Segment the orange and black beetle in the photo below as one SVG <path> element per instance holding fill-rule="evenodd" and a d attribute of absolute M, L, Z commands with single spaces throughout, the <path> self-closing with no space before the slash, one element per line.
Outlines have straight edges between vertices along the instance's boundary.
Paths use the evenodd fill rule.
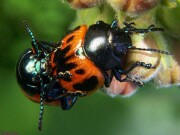
<path fill-rule="evenodd" d="M 32 39 L 32 49 L 27 49 L 22 55 L 19 60 L 17 64 L 17 79 L 25 94 L 28 98 L 36 102 L 40 102 L 40 106 L 39 129 L 41 129 L 41 123 L 44 109 L 43 104 L 59 105 L 65 110 L 70 109 L 76 101 L 78 97 L 85 96 L 90 93 L 105 85 L 107 88 L 110 84 L 113 76 L 121 82 L 129 80 L 129 78 L 121 78 L 122 75 L 127 75 L 134 67 L 141 66 L 148 69 L 153 67 L 150 63 L 146 64 L 143 62 L 135 62 L 132 66 L 125 70 L 123 64 L 126 59 L 127 54 L 129 49 L 134 49 L 146 51 L 152 51 L 160 53 L 168 54 L 169 53 L 164 51 L 153 49 L 136 48 L 132 45 L 131 38 L 131 34 L 136 33 L 145 33 L 153 31 L 160 31 L 163 29 L 154 27 L 154 25 L 149 26 L 147 29 L 138 29 L 133 26 L 133 23 L 124 23 L 125 27 L 119 28 L 116 20 L 111 24 L 107 24 L 102 21 L 98 21 L 97 23 L 90 26 L 83 25 L 76 28 L 62 39 L 61 43 L 56 44 L 43 41 L 36 40 L 28 26 L 26 28 Z M 137 80 L 132 80 L 135 84 L 139 84 Z M 110 74 L 106 73 L 110 70 Z"/>

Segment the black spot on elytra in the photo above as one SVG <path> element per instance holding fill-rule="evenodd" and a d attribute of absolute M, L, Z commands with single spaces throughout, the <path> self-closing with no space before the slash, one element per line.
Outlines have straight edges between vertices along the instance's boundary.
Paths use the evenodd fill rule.
<path fill-rule="evenodd" d="M 74 38 L 74 35 L 73 35 L 69 37 L 66 42 L 67 43 L 71 42 Z"/>
<path fill-rule="evenodd" d="M 64 49 L 60 50 L 57 50 L 61 52 L 58 52 L 61 57 L 65 57 L 65 56 L 70 49 L 70 46 L 66 46 Z"/>
<path fill-rule="evenodd" d="M 96 76 L 94 76 L 90 77 L 89 79 L 87 79 L 81 83 L 74 84 L 73 87 L 74 89 L 84 91 L 89 91 L 95 89 L 98 84 L 98 80 Z"/>
<path fill-rule="evenodd" d="M 83 69 L 79 69 L 75 71 L 76 74 L 80 74 L 81 75 L 85 73 L 85 70 Z"/>
<path fill-rule="evenodd" d="M 56 64 L 56 68 L 57 72 L 63 72 L 68 71 L 76 67 L 78 65 L 75 63 L 67 63 L 69 59 L 72 59 L 70 58 L 74 57 L 74 55 L 66 56 L 66 55 L 69 51 L 70 50 L 70 46 L 68 46 L 63 49 L 58 49 L 55 53 L 54 61 Z"/>
<path fill-rule="evenodd" d="M 77 64 L 75 63 L 69 63 L 64 65 L 67 71 L 76 67 L 77 67 Z"/>

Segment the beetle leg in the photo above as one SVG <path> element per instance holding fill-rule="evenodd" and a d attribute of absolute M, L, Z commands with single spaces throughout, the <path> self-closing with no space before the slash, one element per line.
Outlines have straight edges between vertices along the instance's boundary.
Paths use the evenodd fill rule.
<path fill-rule="evenodd" d="M 118 80 L 121 82 L 127 82 L 129 81 L 134 83 L 139 86 L 142 86 L 143 84 L 143 82 L 142 82 L 136 78 L 131 78 L 133 77 L 128 76 L 128 73 L 134 69 L 135 68 L 140 66 L 145 68 L 148 69 L 152 69 L 156 67 L 152 66 L 152 64 L 148 63 L 150 64 L 144 64 L 146 63 L 142 62 L 137 61 L 137 62 L 133 64 L 126 70 L 113 69 L 112 72 L 113 70 L 113 74 L 116 78 Z M 126 75 L 126 78 L 122 79 L 121 77 L 122 75 Z"/>
<path fill-rule="evenodd" d="M 83 91 L 77 90 L 73 92 L 69 91 L 64 94 L 69 95 L 70 95 L 82 97 L 87 95 L 88 93 L 85 91 Z"/>
<path fill-rule="evenodd" d="M 132 34 L 133 32 L 138 33 L 146 33 L 156 31 L 163 31 L 163 29 L 161 28 L 155 27 L 155 25 L 150 25 L 148 28 L 144 29 L 140 29 L 133 27 L 135 26 L 132 26 L 136 24 L 134 22 L 130 23 L 128 23 L 124 22 L 125 27 L 121 29 L 123 29 L 126 33 L 128 33 Z"/>
<path fill-rule="evenodd" d="M 136 85 L 139 86 L 143 86 L 144 84 L 140 79 L 136 77 L 134 78 L 128 75 L 126 76 L 126 80 L 132 82 Z"/>
<path fill-rule="evenodd" d="M 45 52 L 50 53 L 59 45 L 57 44 L 52 42 L 42 41 L 37 41 L 38 46 L 41 50 L 41 51 Z"/>
<path fill-rule="evenodd" d="M 56 83 L 58 84 L 57 78 L 55 76 L 50 83 L 46 86 L 46 99 L 44 100 L 51 102 L 51 101 L 55 101 L 59 100 L 60 104 L 61 104 L 61 108 L 64 110 L 68 110 L 74 105 L 77 100 L 77 98 L 80 96 L 84 96 L 88 94 L 85 94 L 85 92 L 78 91 L 72 92 L 67 91 L 62 88 L 62 89 L 57 86 L 56 88 Z"/>
<path fill-rule="evenodd" d="M 135 28 L 134 25 L 135 27 L 135 23 L 133 22 L 129 23 L 125 22 L 122 23 L 127 27 L 124 28 Z"/>
<path fill-rule="evenodd" d="M 156 31 L 163 31 L 163 29 L 161 28 L 155 27 L 155 25 L 151 25 L 147 28 L 145 29 L 137 29 L 135 28 L 134 32 L 139 33 L 146 33 Z"/>
<path fill-rule="evenodd" d="M 155 69 L 155 66 L 151 66 L 153 65 L 150 63 L 147 64 L 143 62 L 137 61 L 137 62 L 131 65 L 127 70 L 124 70 L 118 71 L 122 74 L 127 74 L 135 68 L 138 67 L 143 67 L 147 69 Z"/>
<path fill-rule="evenodd" d="M 55 101 L 59 100 L 60 104 L 61 104 L 61 108 L 64 110 L 69 110 L 75 103 L 77 101 L 78 95 L 73 93 L 74 94 L 70 93 L 67 93 L 65 90 L 61 89 L 61 90 L 57 88 L 58 89 L 53 89 L 53 92 L 51 88 L 53 87 L 49 87 L 49 91 L 50 90 L 47 94 L 47 98 L 45 99 L 48 101 Z M 54 80 L 51 84 L 51 85 L 55 84 Z"/>
<path fill-rule="evenodd" d="M 143 82 L 137 78 L 133 78 L 128 75 L 127 74 L 125 78 L 121 78 L 123 74 L 121 73 L 116 69 L 113 70 L 113 76 L 114 74 L 115 78 L 121 82 L 130 82 L 134 83 L 134 84 L 139 86 L 143 86 Z"/>
<path fill-rule="evenodd" d="M 72 74 L 68 71 L 64 71 L 66 72 L 59 72 L 57 76 L 57 79 L 61 79 L 69 81 L 71 81 Z"/>
<path fill-rule="evenodd" d="M 57 76 L 55 77 L 53 78 L 55 79 L 51 79 L 53 80 L 57 81 L 55 80 L 60 79 L 61 79 L 69 81 L 71 81 L 72 75 L 69 71 L 64 71 L 66 72 L 59 72 Z M 62 94 L 58 97 L 56 98 L 62 98 L 63 96 L 67 96 L 71 95 L 76 96 L 86 96 L 87 94 L 87 92 L 81 91 L 80 90 L 78 91 L 78 90 L 73 92 L 69 91 L 64 91 L 63 94 Z M 53 85 L 53 81 L 52 80 L 52 85 Z"/>
<path fill-rule="evenodd" d="M 57 82 L 58 85 L 58 79 L 60 79 L 60 78 L 64 80 L 71 80 L 72 74 L 68 71 L 64 71 L 66 72 L 59 72 L 57 76 L 52 78 L 49 84 L 48 83 L 46 87 L 47 95 L 46 100 L 51 101 L 59 100 L 61 104 L 62 109 L 65 110 L 69 110 L 74 104 L 77 100 L 78 97 L 85 96 L 87 95 L 87 92 L 79 91 L 75 91 L 73 92 L 64 90 L 62 87 L 62 89 L 57 86 L 57 89 L 56 86 L 55 86 Z"/>
<path fill-rule="evenodd" d="M 104 83 L 105 87 L 109 87 L 111 83 L 113 76 L 112 71 L 109 76 L 107 72 L 103 72 L 104 78 L 105 78 L 105 82 Z"/>
<path fill-rule="evenodd" d="M 61 108 L 64 110 L 68 110 L 71 109 L 71 108 L 75 103 L 77 100 L 78 96 L 70 95 L 69 95 L 62 97 L 60 100 L 61 104 Z"/>
<path fill-rule="evenodd" d="M 60 99 L 60 100 L 65 97 L 71 96 L 78 97 L 86 96 L 87 94 L 87 92 L 78 91 L 72 92 L 68 91 L 64 91 L 64 93 L 59 95 L 60 96 L 58 96 L 54 98 L 53 99 L 53 100 L 57 100 Z"/>

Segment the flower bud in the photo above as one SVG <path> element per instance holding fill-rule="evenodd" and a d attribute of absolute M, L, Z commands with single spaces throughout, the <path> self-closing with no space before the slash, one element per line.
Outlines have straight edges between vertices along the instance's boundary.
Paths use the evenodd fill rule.
<path fill-rule="evenodd" d="M 174 56 L 168 57 L 164 57 L 164 59 L 162 63 L 162 66 L 160 74 L 159 72 L 158 74 L 156 78 L 155 77 L 155 82 L 161 87 L 168 87 L 172 85 L 178 85 L 179 87 L 180 83 L 180 64 L 179 66 L 180 60 L 180 56 L 179 52 L 180 46 L 179 48 L 180 44 L 180 41 L 173 41 L 175 42 L 171 42 L 172 49 L 173 55 Z"/>
<path fill-rule="evenodd" d="M 161 62 L 160 55 L 159 53 L 147 51 L 137 50 L 131 50 L 128 52 L 128 56 L 126 61 L 127 63 L 126 69 L 128 69 L 130 66 L 138 61 L 139 62 L 144 62 L 146 64 L 150 64 L 155 68 L 148 69 L 140 66 L 135 68 L 130 72 L 130 76 L 134 77 L 132 78 L 137 78 L 144 82 L 146 82 L 153 78 L 157 73 L 159 70 L 161 66 Z M 139 36 L 141 35 L 134 35 L 133 38 L 133 46 L 135 46 L 137 48 L 151 48 L 158 49 L 156 43 L 152 38 L 151 36 L 147 36 L 143 39 L 144 38 Z"/>
<path fill-rule="evenodd" d="M 165 63 L 170 65 L 165 66 L 167 65 L 164 65 L 161 69 L 162 72 L 159 72 L 156 78 L 155 79 L 156 83 L 161 87 L 169 87 L 173 85 L 177 85 L 180 86 L 180 67 L 178 63 L 173 59 L 171 59 L 169 63 Z"/>
<path fill-rule="evenodd" d="M 99 5 L 105 0 L 67 0 L 71 5 L 73 8 L 88 8 L 93 7 L 97 5 Z"/>
<path fill-rule="evenodd" d="M 120 10 L 130 13 L 137 14 L 137 13 L 141 13 L 148 10 L 153 8 L 154 7 L 158 4 L 159 0 L 107 0 L 110 5 L 117 11 L 121 11 Z"/>
<path fill-rule="evenodd" d="M 137 90 L 136 86 L 131 82 L 121 82 L 115 79 L 115 77 L 113 77 L 110 87 L 104 87 L 103 90 L 105 93 L 112 97 L 114 97 L 118 95 L 120 95 L 124 97 L 128 97 L 133 95 Z"/>

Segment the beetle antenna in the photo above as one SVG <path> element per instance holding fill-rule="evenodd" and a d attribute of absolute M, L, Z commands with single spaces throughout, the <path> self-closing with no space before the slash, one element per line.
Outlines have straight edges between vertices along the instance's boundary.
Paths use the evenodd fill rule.
<path fill-rule="evenodd" d="M 42 123 L 44 111 L 44 101 L 45 93 L 43 87 L 43 81 L 44 80 L 40 79 L 40 84 L 41 88 L 40 95 L 40 108 L 39 117 L 38 128 L 41 132 L 42 128 Z"/>
<path fill-rule="evenodd" d="M 137 48 L 133 46 L 132 46 L 129 48 L 127 49 L 138 50 L 146 51 L 155 52 L 168 55 L 172 55 L 172 54 L 166 51 L 156 49 L 150 48 Z"/>
<path fill-rule="evenodd" d="M 44 99 L 44 92 L 41 92 L 40 97 L 40 108 L 39 119 L 38 128 L 41 132 L 42 128 L 42 123 L 44 111 L 44 101 L 43 103 Z"/>
<path fill-rule="evenodd" d="M 32 45 L 34 49 L 36 54 L 38 54 L 39 50 L 38 52 L 39 48 L 38 50 L 38 45 L 36 41 L 35 37 L 32 31 L 28 25 L 29 24 L 25 23 L 25 28 L 28 33 L 30 36 L 32 40 Z"/>

